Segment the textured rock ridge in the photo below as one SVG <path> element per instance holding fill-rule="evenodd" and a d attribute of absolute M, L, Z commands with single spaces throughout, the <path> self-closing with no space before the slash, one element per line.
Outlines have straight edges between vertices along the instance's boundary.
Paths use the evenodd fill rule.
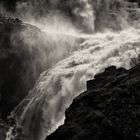
<path fill-rule="evenodd" d="M 87 90 L 75 99 L 70 107 L 66 112 L 66 116 L 65 125 L 61 126 L 52 134 L 45 140 L 107 140 L 116 140 L 120 139 L 125 140 L 140 140 L 140 65 L 139 65 L 129 70 L 126 70 L 122 68 L 116 69 L 115 65 L 105 69 L 105 71 L 96 75 L 95 79 L 87 82 Z"/>

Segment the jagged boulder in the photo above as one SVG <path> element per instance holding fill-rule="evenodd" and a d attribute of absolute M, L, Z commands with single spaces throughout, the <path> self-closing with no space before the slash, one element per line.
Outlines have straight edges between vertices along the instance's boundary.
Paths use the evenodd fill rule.
<path fill-rule="evenodd" d="M 126 140 L 140 140 L 140 65 L 138 65 L 130 70 L 126 70 L 122 68 L 117 69 L 113 66 L 108 68 L 102 73 L 96 74 L 95 79 L 87 82 L 87 90 L 74 100 L 72 104 L 68 110 L 67 108 L 66 115 L 66 119 L 64 125 L 60 126 L 55 132 L 46 138 L 46 140 L 119 140 L 117 139 Z"/>

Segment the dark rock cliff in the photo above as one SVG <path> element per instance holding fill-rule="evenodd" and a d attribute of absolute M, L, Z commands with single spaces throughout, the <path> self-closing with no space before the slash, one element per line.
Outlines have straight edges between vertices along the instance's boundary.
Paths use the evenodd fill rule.
<path fill-rule="evenodd" d="M 38 38 L 36 39 L 39 43 L 40 42 L 40 38 L 43 34 L 39 29 L 33 26 L 27 24 L 23 24 L 20 20 L 16 19 L 0 17 L 0 116 L 5 120 L 10 111 L 12 111 L 14 107 L 18 105 L 18 104 L 27 94 L 29 90 L 30 89 L 31 89 L 39 75 L 44 69 L 44 64 L 42 64 L 42 57 L 40 49 L 37 43 L 30 44 L 26 42 L 26 38 L 28 38 L 31 43 L 33 38 Z M 28 33 L 24 34 L 26 30 Z"/>
<path fill-rule="evenodd" d="M 66 115 L 65 125 L 61 126 L 52 134 L 45 140 L 119 140 L 117 139 L 126 140 L 140 140 L 140 65 L 139 65 L 129 70 L 126 70 L 122 68 L 117 69 L 113 66 L 108 68 L 102 73 L 95 75 L 95 79 L 87 82 L 87 90 L 74 100 L 72 104 L 68 110 L 67 108 Z"/>

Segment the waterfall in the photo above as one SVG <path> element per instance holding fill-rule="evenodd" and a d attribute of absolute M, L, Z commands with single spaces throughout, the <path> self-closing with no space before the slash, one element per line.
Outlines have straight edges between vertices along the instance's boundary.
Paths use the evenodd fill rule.
<path fill-rule="evenodd" d="M 42 38 L 45 40 L 51 39 L 51 41 L 56 43 L 49 43 L 48 53 L 49 57 L 46 61 L 49 65 L 47 70 L 42 73 L 33 88 L 23 100 L 15 109 L 13 112 L 18 126 L 22 127 L 23 133 L 27 138 L 27 140 L 43 140 L 50 134 L 55 131 L 58 127 L 64 123 L 65 117 L 65 112 L 72 102 L 74 98 L 84 91 L 86 90 L 86 81 L 94 78 L 95 74 L 103 71 L 107 67 L 114 65 L 117 67 L 123 67 L 127 69 L 132 68 L 131 62 L 132 58 L 136 58 L 140 48 L 140 30 L 136 20 L 133 24 L 133 17 L 131 17 L 128 11 L 126 1 L 116 0 L 77 0 L 61 1 L 63 0 L 52 1 L 48 0 L 47 5 L 45 0 L 33 0 L 29 2 L 17 2 L 16 7 L 16 11 L 13 16 L 17 16 L 27 22 L 37 26 L 47 35 Z M 32 43 L 26 37 L 25 41 L 30 44 Z M 20 11 L 27 11 L 24 14 Z M 9 137 L 10 130 L 7 134 Z M 133 26 L 137 24 L 137 28 Z M 48 7 L 49 11 L 46 11 Z M 25 37 L 27 35 L 25 31 Z"/>
<path fill-rule="evenodd" d="M 118 33 L 109 32 L 86 36 L 84 35 L 79 36 L 80 38 L 84 38 L 84 42 L 78 45 L 78 50 L 73 52 L 66 58 L 60 61 L 55 65 L 47 71 L 43 72 L 37 82 L 33 89 L 30 91 L 28 95 L 20 104 L 14 111 L 18 123 L 23 129 L 23 133 L 27 136 L 27 140 L 34 140 L 32 139 L 40 140 L 44 140 L 46 136 L 56 130 L 58 126 L 62 125 L 64 122 L 65 116 L 65 111 L 69 106 L 72 102 L 73 99 L 81 93 L 86 90 L 86 81 L 94 78 L 94 75 L 102 71 L 107 67 L 114 65 L 118 67 L 123 67 L 127 69 L 131 68 L 131 58 L 137 58 L 137 52 L 139 52 L 140 46 L 140 30 L 132 28 L 131 29 L 125 30 Z"/>

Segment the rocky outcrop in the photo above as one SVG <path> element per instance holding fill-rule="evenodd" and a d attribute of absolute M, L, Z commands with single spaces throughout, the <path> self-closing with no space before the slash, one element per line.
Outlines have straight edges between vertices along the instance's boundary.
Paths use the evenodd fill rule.
<path fill-rule="evenodd" d="M 105 71 L 96 75 L 95 79 L 87 82 L 87 90 L 74 100 L 72 104 L 68 110 L 67 108 L 66 115 L 65 125 L 61 126 L 52 134 L 45 139 L 48 140 L 104 140 L 119 140 L 117 139 L 126 140 L 140 140 L 140 65 L 138 65 L 130 70 L 126 70 L 122 68 L 117 69 L 113 66 L 105 69 Z"/>
<path fill-rule="evenodd" d="M 38 41 L 41 39 L 37 36 L 42 36 L 43 33 L 37 28 L 33 26 L 27 24 L 21 23 L 23 22 L 18 19 L 16 19 L 0 17 L 0 116 L 4 119 L 6 119 L 6 117 L 13 108 L 18 105 L 18 104 L 27 94 L 29 90 L 30 89 L 31 89 L 39 75 L 44 69 L 45 64 L 41 63 L 42 57 L 40 49 L 37 44 L 38 43 L 31 44 L 33 39 L 33 37 L 38 39 L 36 40 Z M 30 39 L 30 44 L 28 43 L 26 38 Z M 24 32 L 28 32 L 28 34 L 26 33 Z M 28 35 L 27 37 L 25 36 Z"/>

